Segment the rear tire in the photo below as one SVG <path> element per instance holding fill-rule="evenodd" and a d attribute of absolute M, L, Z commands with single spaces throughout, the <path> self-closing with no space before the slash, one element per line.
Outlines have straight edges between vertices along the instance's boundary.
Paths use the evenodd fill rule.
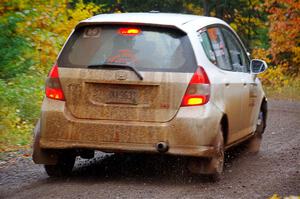
<path fill-rule="evenodd" d="M 212 174 L 209 174 L 209 176 L 212 181 L 219 181 L 224 168 L 224 156 L 225 158 L 224 151 L 224 138 L 222 128 L 220 128 L 218 141 L 215 146 L 217 152 L 215 156 L 211 158 L 211 159 L 208 166 L 213 172 Z"/>
<path fill-rule="evenodd" d="M 73 166 L 74 168 L 75 160 L 76 156 L 74 154 L 70 153 L 63 153 L 65 154 L 60 154 L 58 157 L 58 161 L 56 165 L 44 165 L 45 170 L 49 177 L 56 177 L 69 176 L 72 172 Z"/>
<path fill-rule="evenodd" d="M 265 112 L 264 114 L 263 110 L 260 110 L 258 118 L 257 126 L 256 127 L 256 131 L 254 133 L 253 137 L 250 138 L 247 148 L 248 150 L 248 152 L 255 154 L 259 152 L 262 139 L 262 135 L 264 132 L 266 124 L 265 123 Z"/>
<path fill-rule="evenodd" d="M 219 134 L 218 132 L 217 138 L 214 144 L 214 146 L 216 150 L 216 154 L 212 157 L 207 159 L 195 158 L 191 159 L 188 165 L 188 168 L 191 173 L 199 174 L 208 176 L 210 180 L 215 181 L 221 180 L 220 179 L 220 177 L 223 171 L 224 165 L 224 140 L 223 131 L 221 127 L 220 126 Z"/>

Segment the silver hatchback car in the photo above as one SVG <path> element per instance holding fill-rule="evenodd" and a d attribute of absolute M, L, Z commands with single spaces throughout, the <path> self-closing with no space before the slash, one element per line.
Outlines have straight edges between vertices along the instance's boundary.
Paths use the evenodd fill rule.
<path fill-rule="evenodd" d="M 60 53 L 56 62 L 50 72 L 46 82 L 45 95 L 42 106 L 41 117 L 34 130 L 35 137 L 33 159 L 36 164 L 44 164 L 48 176 L 59 176 L 69 174 L 72 170 L 76 156 L 92 159 L 95 150 L 116 153 L 120 152 L 155 153 L 190 157 L 188 167 L 191 172 L 210 175 L 217 177 L 222 173 L 224 160 L 224 150 L 247 140 L 251 151 L 257 152 L 266 125 L 267 109 L 267 100 L 257 75 L 267 69 L 266 62 L 256 59 L 250 60 L 246 50 L 240 39 L 230 26 L 220 19 L 200 16 L 177 14 L 151 13 L 127 13 L 125 14 L 109 14 L 99 15 L 80 22 L 74 29 Z"/>

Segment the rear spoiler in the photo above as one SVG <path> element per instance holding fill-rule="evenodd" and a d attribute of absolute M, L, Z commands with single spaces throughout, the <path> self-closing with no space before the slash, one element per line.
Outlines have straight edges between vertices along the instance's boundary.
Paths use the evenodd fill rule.
<path fill-rule="evenodd" d="M 176 26 L 172 25 L 157 24 L 147 23 L 140 23 L 130 22 L 126 23 L 122 22 L 91 22 L 87 20 L 85 20 L 80 22 L 76 25 L 75 30 L 81 27 L 95 25 L 117 25 L 140 26 L 157 27 L 161 27 L 173 29 L 181 31 L 182 33 L 186 35 L 188 33 L 186 32 L 180 28 Z"/>

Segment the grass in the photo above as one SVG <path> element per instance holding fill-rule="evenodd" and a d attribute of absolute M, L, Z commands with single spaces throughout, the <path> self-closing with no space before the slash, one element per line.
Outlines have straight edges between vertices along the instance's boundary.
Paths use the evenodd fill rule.
<path fill-rule="evenodd" d="M 296 101 L 300 101 L 300 78 L 297 78 L 286 85 L 282 87 L 278 87 L 269 85 L 263 85 L 267 97 L 273 99 L 279 99 Z"/>
<path fill-rule="evenodd" d="M 0 154 L 3 152 L 13 151 L 17 151 L 21 149 L 29 149 L 31 146 L 33 138 L 33 132 L 32 134 L 33 125 L 32 128 L 20 131 L 16 131 L 12 130 L 8 132 L 4 132 L 0 134 Z"/>

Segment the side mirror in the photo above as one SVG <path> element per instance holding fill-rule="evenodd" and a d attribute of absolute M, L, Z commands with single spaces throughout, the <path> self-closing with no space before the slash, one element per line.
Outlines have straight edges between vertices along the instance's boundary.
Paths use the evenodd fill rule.
<path fill-rule="evenodd" d="M 250 63 L 250 70 L 252 74 L 258 74 L 264 72 L 268 67 L 265 61 L 258 59 L 252 59 Z"/>

